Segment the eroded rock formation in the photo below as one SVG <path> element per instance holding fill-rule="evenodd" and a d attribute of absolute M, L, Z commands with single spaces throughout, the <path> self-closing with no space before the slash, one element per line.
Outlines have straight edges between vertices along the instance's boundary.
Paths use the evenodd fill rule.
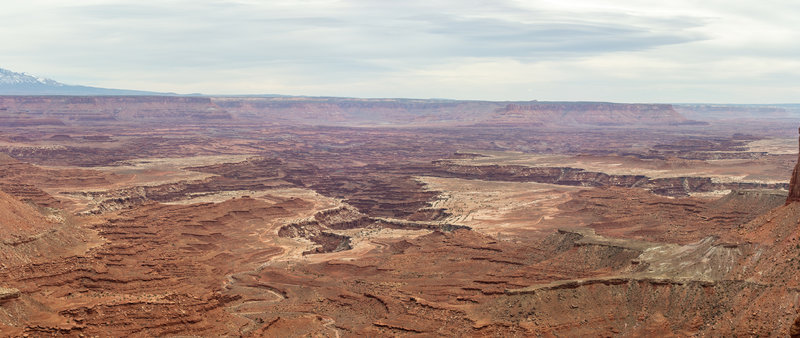
<path fill-rule="evenodd" d="M 377 123 L 396 115 L 394 122 L 442 121 L 462 110 L 475 118 L 486 103 L 340 99 L 144 99 L 138 103 L 126 99 L 26 98 L 41 107 L 41 114 L 0 101 L 0 112 L 57 119 L 63 124 L 0 124 L 0 163 L 0 336 L 305 336 L 591 336 L 786 335 L 799 332 L 800 262 L 800 202 L 785 206 L 786 190 L 736 190 L 719 199 L 721 190 L 757 187 L 738 177 L 752 176 L 765 182 L 758 188 L 784 187 L 795 155 L 750 151 L 748 141 L 727 130 L 680 134 L 669 128 L 595 128 L 560 130 L 502 125 L 503 118 L 535 120 L 543 110 L 555 109 L 596 124 L 614 124 L 629 118 L 666 121 L 675 117 L 667 106 L 589 105 L 580 108 L 523 101 L 492 124 L 453 128 L 369 128 L 275 125 L 277 111 L 295 123 L 328 111 L 327 123 L 339 118 Z M 488 157 L 458 150 L 558 154 L 562 162 L 534 165 L 511 161 L 470 165 L 453 160 Z M 677 160 L 707 155 L 749 159 L 713 167 L 732 179 L 720 183 L 695 172 L 656 176 L 625 170 L 641 168 L 666 173 L 707 164 L 702 160 Z M 232 118 L 213 118 L 215 125 L 175 123 L 170 114 L 178 110 L 180 119 L 226 111 Z M 600 159 L 576 154 L 604 154 Z M 697 191 L 715 194 L 687 197 Z M 214 157 L 197 163 L 192 157 Z"/>
<path fill-rule="evenodd" d="M 800 153 L 798 156 L 798 162 L 795 167 L 792 174 L 790 182 L 789 193 L 787 200 L 787 204 L 800 201 Z M 799 131 L 800 134 L 800 128 Z M 800 145 L 800 139 L 799 142 Z"/>
<path fill-rule="evenodd" d="M 595 102 L 535 102 L 523 104 L 515 103 L 510 104 L 494 113 L 491 120 L 498 122 L 513 123 L 529 123 L 550 124 L 555 123 L 568 124 L 613 125 L 636 124 L 680 124 L 689 122 L 668 104 L 626 104 Z"/>

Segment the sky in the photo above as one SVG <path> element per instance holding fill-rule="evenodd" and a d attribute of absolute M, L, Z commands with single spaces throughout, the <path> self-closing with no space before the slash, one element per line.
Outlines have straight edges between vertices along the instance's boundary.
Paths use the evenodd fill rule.
<path fill-rule="evenodd" d="M 184 93 L 225 94 L 271 94 L 361 97 L 441 98 L 485 100 L 546 100 L 687 103 L 800 103 L 800 2 L 792 0 L 534 0 L 524 1 L 502 0 L 294 0 L 290 1 L 220 0 L 27 0 L 5 2 L 0 11 L 0 67 L 54 79 L 65 83 L 103 87 Z"/>

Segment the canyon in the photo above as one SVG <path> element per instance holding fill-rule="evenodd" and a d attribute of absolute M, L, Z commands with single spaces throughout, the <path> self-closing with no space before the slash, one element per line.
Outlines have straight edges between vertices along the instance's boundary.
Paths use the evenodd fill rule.
<path fill-rule="evenodd" d="M 751 115 L 703 115 L 711 107 L 589 102 L 522 102 L 294 97 L 71 96 L 0 96 L 0 335 L 5 336 L 603 336 L 787 336 L 800 334 L 800 189 L 797 125 L 782 118 L 753 120 Z"/>

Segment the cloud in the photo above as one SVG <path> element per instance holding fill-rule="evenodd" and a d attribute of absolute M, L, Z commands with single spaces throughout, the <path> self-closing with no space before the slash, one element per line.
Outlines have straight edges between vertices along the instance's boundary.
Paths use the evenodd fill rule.
<path fill-rule="evenodd" d="M 623 18 L 610 18 L 600 23 L 577 19 L 555 21 L 542 14 L 530 13 L 526 23 L 497 15 L 493 17 L 477 17 L 459 13 L 424 12 L 413 6 L 369 7 L 362 8 L 353 3 L 345 11 L 340 7 L 330 8 L 329 12 L 312 10 L 305 13 L 295 6 L 273 6 L 203 2 L 163 4 L 137 2 L 63 7 L 58 16 L 72 18 L 71 28 L 60 33 L 64 39 L 58 49 L 70 50 L 68 44 L 85 46 L 84 50 L 116 55 L 111 59 L 132 65 L 143 63 L 170 66 L 203 66 L 228 63 L 267 64 L 283 60 L 317 61 L 338 60 L 333 64 L 340 64 L 345 59 L 355 61 L 387 58 L 417 60 L 439 60 L 443 58 L 472 57 L 543 58 L 582 56 L 598 53 L 647 49 L 663 45 L 695 41 L 702 38 L 699 34 L 686 32 L 684 28 L 698 25 L 687 21 L 679 21 L 658 29 L 623 23 Z"/>
<path fill-rule="evenodd" d="M 751 82 L 769 79 L 789 84 L 786 65 L 798 52 L 791 42 L 798 38 L 793 19 L 800 11 L 797 5 L 778 0 L 756 6 L 746 1 L 689 1 L 658 2 L 641 0 L 505 1 L 410 0 L 401 2 L 354 0 L 245 1 L 177 0 L 148 1 L 116 0 L 111 1 L 81 0 L 73 1 L 31 0 L 5 6 L 0 18 L 0 59 L 7 68 L 50 76 L 60 81 L 103 86 L 170 91 L 218 93 L 278 93 L 319 95 L 448 97 L 494 99 L 585 99 L 579 96 L 599 92 L 593 83 L 606 85 L 607 100 L 663 101 L 658 98 L 687 95 L 679 86 L 724 78 L 747 88 Z M 719 65 L 750 66 L 745 69 L 723 69 Z M 545 88 L 543 83 L 568 83 L 573 83 Z M 630 89 L 634 83 L 634 95 L 618 94 Z M 638 88 L 658 88 L 655 95 Z M 547 97 L 530 97 L 545 92 Z"/>

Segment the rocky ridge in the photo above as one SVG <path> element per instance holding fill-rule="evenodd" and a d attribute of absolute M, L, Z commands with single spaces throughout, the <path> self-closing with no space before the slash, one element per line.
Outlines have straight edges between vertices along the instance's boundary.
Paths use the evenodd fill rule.
<path fill-rule="evenodd" d="M 25 125 L 66 123 L 105 124 L 129 121 L 184 121 L 193 125 L 209 121 L 236 123 L 251 121 L 294 124 L 380 126 L 390 125 L 405 126 L 497 125 L 520 124 L 547 126 L 570 126 L 577 125 L 600 126 L 660 126 L 692 123 L 673 109 L 672 105 L 658 104 L 629 104 L 594 102 L 505 102 L 442 100 L 287 97 L 252 98 L 181 96 L 141 96 L 0 96 L 0 112 L 4 112 L 1 122 Z"/>
<path fill-rule="evenodd" d="M 800 201 L 800 155 L 798 156 L 798 162 L 793 171 L 790 181 L 789 194 L 787 198 L 787 204 Z"/>
<path fill-rule="evenodd" d="M 506 123 L 571 124 L 606 125 L 615 125 L 638 124 L 646 125 L 661 124 L 681 124 L 692 123 L 679 114 L 670 104 L 628 104 L 593 102 L 535 102 L 533 103 L 512 103 L 496 111 L 492 116 L 491 121 Z"/>

